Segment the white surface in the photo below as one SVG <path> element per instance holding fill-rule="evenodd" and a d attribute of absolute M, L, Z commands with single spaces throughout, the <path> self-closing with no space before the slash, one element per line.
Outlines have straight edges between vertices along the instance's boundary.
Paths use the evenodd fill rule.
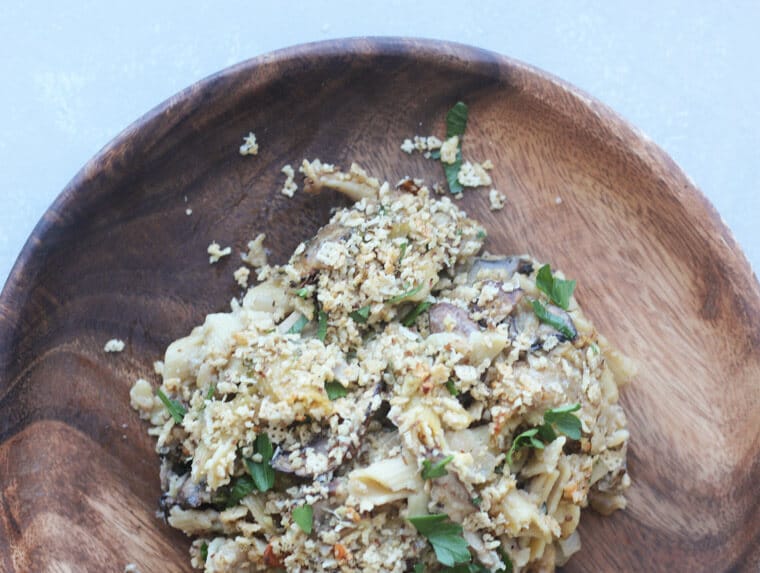
<path fill-rule="evenodd" d="M 215 2 L 133 0 L 129 2 L 72 1 L 44 2 L 4 0 L 0 3 L 0 118 L 0 285 L 4 282 L 29 233 L 53 199 L 86 161 L 133 120 L 184 87 L 228 65 L 288 45 L 329 38 L 366 35 L 403 35 L 455 40 L 503 53 L 544 69 L 584 89 L 626 117 L 670 153 L 712 201 L 735 234 L 756 270 L 760 268 L 760 81 L 757 76 L 757 58 L 760 53 L 760 1 L 713 2 L 675 1 L 664 3 L 611 2 L 509 3 L 503 0 L 464 2 L 418 0 L 389 2 L 311 1 L 270 2 L 227 0 Z"/>

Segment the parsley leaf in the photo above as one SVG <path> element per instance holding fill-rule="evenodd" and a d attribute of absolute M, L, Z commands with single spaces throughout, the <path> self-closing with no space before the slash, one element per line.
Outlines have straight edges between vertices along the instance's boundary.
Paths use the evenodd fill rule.
<path fill-rule="evenodd" d="M 544 414 L 544 419 L 547 424 L 555 425 L 558 431 L 570 438 L 578 441 L 581 437 L 582 425 L 580 419 L 571 413 L 580 409 L 580 403 L 575 403 L 558 408 L 547 410 Z"/>
<path fill-rule="evenodd" d="M 544 443 L 535 436 L 539 433 L 539 428 L 532 428 L 519 434 L 514 438 L 511 446 L 506 458 L 508 463 L 511 465 L 513 460 L 513 455 L 519 450 L 524 447 L 533 447 L 539 449 L 544 449 Z"/>
<path fill-rule="evenodd" d="M 301 288 L 296 290 L 295 293 L 298 296 L 305 299 L 309 296 L 310 292 L 310 291 L 309 287 L 303 287 Z"/>
<path fill-rule="evenodd" d="M 208 557 L 208 545 L 205 541 L 201 544 L 200 549 L 200 556 L 203 562 L 205 563 Z"/>
<path fill-rule="evenodd" d="M 252 478 L 244 475 L 239 477 L 235 480 L 226 497 L 223 501 L 227 507 L 232 507 L 249 494 L 254 491 L 256 486 Z"/>
<path fill-rule="evenodd" d="M 350 313 L 349 315 L 355 322 L 363 324 L 367 322 L 370 314 L 371 307 L 369 304 Z"/>
<path fill-rule="evenodd" d="M 405 300 L 413 296 L 421 291 L 424 285 L 421 284 L 391 298 L 386 301 L 389 304 L 396 304 Z"/>
<path fill-rule="evenodd" d="M 308 323 L 309 321 L 305 316 L 301 315 L 299 319 L 293 324 L 287 332 L 287 334 L 299 334 Z"/>
<path fill-rule="evenodd" d="M 456 135 L 460 137 L 464 136 L 468 118 L 468 106 L 459 100 L 447 113 L 446 120 L 447 131 L 446 135 L 447 139 Z"/>
<path fill-rule="evenodd" d="M 536 315 L 541 322 L 545 323 L 554 328 L 564 336 L 567 340 L 573 340 L 577 333 L 573 327 L 562 316 L 552 313 L 538 300 L 532 300 L 531 304 Z"/>
<path fill-rule="evenodd" d="M 514 567 L 513 569 L 513 564 L 511 558 L 504 552 L 502 548 L 499 547 L 498 554 L 505 567 L 497 569 L 497 571 L 504 571 L 504 573 L 513 573 Z"/>
<path fill-rule="evenodd" d="M 420 563 L 416 563 L 413 568 L 414 573 L 424 573 L 424 564 Z"/>
<path fill-rule="evenodd" d="M 292 516 L 293 520 L 299 527 L 302 531 L 308 535 L 312 532 L 313 520 L 313 510 L 312 506 L 308 504 L 305 504 L 292 510 Z"/>
<path fill-rule="evenodd" d="M 332 401 L 347 395 L 347 389 L 343 385 L 338 382 L 334 381 L 330 381 L 325 383 L 324 387 L 329 399 Z"/>
<path fill-rule="evenodd" d="M 482 498 L 479 496 L 477 496 L 471 499 L 471 503 L 477 507 L 479 507 L 482 503 Z"/>
<path fill-rule="evenodd" d="M 248 459 L 244 460 L 246 466 L 253 479 L 254 484 L 259 491 L 266 492 L 274 486 L 275 478 L 275 472 L 270 463 L 274 453 L 275 452 L 267 433 L 260 433 L 256 438 L 254 447 L 255 453 L 261 455 L 262 461 L 258 462 Z"/>
<path fill-rule="evenodd" d="M 447 125 L 446 138 L 448 139 L 454 136 L 459 136 L 459 145 L 457 151 L 455 162 L 451 164 L 442 163 L 449 188 L 451 193 L 457 194 L 463 192 L 463 188 L 458 180 L 458 176 L 462 163 L 462 159 L 461 148 L 467 123 L 468 113 L 468 109 L 467 105 L 460 101 L 455 104 L 448 112 L 446 118 L 446 127 Z"/>
<path fill-rule="evenodd" d="M 318 313 L 318 320 L 317 337 L 320 341 L 324 342 L 327 332 L 327 320 L 328 316 L 326 312 L 320 310 Z"/>
<path fill-rule="evenodd" d="M 446 383 L 446 387 L 449 392 L 451 395 L 456 397 L 459 393 L 459 391 L 455 384 L 454 380 L 451 377 Z"/>
<path fill-rule="evenodd" d="M 479 563 L 466 563 L 464 564 L 460 564 L 453 567 L 446 567 L 442 569 L 442 573 L 491 573 L 490 570 L 485 567 Z"/>
<path fill-rule="evenodd" d="M 215 384 L 211 384 L 207 392 L 206 396 L 206 400 L 210 400 L 214 397 L 215 391 L 216 389 Z"/>
<path fill-rule="evenodd" d="M 477 232 L 476 237 L 478 239 L 483 239 L 487 237 L 487 235 L 486 231 L 481 229 Z"/>
<path fill-rule="evenodd" d="M 156 393 L 159 398 L 166 408 L 174 420 L 176 424 L 181 424 L 185 415 L 187 412 L 184 406 L 180 402 L 168 398 L 164 392 L 160 388 L 156 388 Z"/>
<path fill-rule="evenodd" d="M 401 323 L 406 327 L 410 327 L 414 325 L 419 315 L 426 311 L 432 304 L 433 302 L 425 301 L 420 303 L 412 310 L 405 316 L 401 319 Z"/>
<path fill-rule="evenodd" d="M 547 294 L 551 301 L 562 309 L 567 310 L 570 298 L 574 291 L 576 284 L 576 280 L 565 280 L 553 276 L 550 265 L 544 264 L 538 271 L 536 277 L 536 284 L 537 288 Z"/>
<path fill-rule="evenodd" d="M 558 437 L 554 427 L 561 433 L 574 440 L 580 440 L 582 433 L 582 425 L 580 419 L 572 413 L 582 408 L 578 402 L 545 411 L 543 415 L 544 424 L 525 431 L 515 437 L 506 457 L 508 464 L 512 463 L 513 455 L 523 447 L 532 447 L 538 449 L 544 449 L 545 445 L 552 442 Z"/>
<path fill-rule="evenodd" d="M 452 567 L 456 564 L 470 562 L 471 558 L 467 542 L 462 536 L 463 529 L 461 525 L 451 522 L 446 514 L 433 514 L 411 517 L 407 518 L 422 536 L 426 537 L 432 546 L 439 562 L 445 566 Z"/>
<path fill-rule="evenodd" d="M 424 479 L 433 479 L 447 475 L 448 471 L 444 467 L 453 460 L 454 456 L 450 455 L 432 464 L 429 460 L 423 460 L 422 464 L 423 468 L 420 476 Z"/>

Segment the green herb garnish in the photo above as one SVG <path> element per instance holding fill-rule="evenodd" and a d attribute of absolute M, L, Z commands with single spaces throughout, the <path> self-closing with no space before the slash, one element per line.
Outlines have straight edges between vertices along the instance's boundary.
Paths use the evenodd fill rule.
<path fill-rule="evenodd" d="M 447 514 L 432 514 L 413 517 L 409 517 L 408 521 L 416 528 L 418 532 L 428 540 L 432 546 L 439 562 L 445 566 L 452 567 L 460 563 L 471 562 L 471 556 L 467 543 L 462 536 L 463 529 L 461 525 L 451 522 Z"/>
<path fill-rule="evenodd" d="M 268 436 L 265 432 L 256 436 L 254 447 L 254 451 L 261 456 L 261 462 L 257 462 L 250 459 L 245 459 L 244 462 L 253 480 L 255 487 L 261 492 L 266 492 L 274 486 L 275 478 L 275 472 L 270 463 L 274 453 L 274 449 Z"/>
<path fill-rule="evenodd" d="M 565 318 L 556 314 L 552 313 L 538 300 L 532 300 L 531 303 L 535 314 L 540 321 L 547 324 L 555 329 L 563 335 L 566 339 L 571 340 L 575 337 L 576 333 L 570 324 L 566 320 Z"/>
<path fill-rule="evenodd" d="M 327 322 L 328 316 L 326 312 L 319 310 L 318 313 L 318 320 L 317 337 L 320 341 L 324 342 L 327 332 Z"/>
<path fill-rule="evenodd" d="M 482 230 L 479 230 L 476 235 L 476 238 L 479 239 L 483 239 L 487 237 L 487 235 L 486 231 Z"/>
<path fill-rule="evenodd" d="M 453 567 L 444 567 L 441 571 L 444 573 L 491 573 L 490 570 L 483 566 L 482 564 L 473 562 L 474 563 L 466 563 L 457 565 Z"/>
<path fill-rule="evenodd" d="M 405 316 L 401 319 L 401 323 L 406 327 L 410 327 L 414 325 L 419 315 L 426 311 L 432 304 L 430 301 L 425 301 L 420 303 L 412 310 Z"/>
<path fill-rule="evenodd" d="M 237 478 L 222 501 L 227 507 L 231 507 L 239 503 L 246 496 L 253 492 L 256 487 L 254 480 L 250 477 L 245 475 Z"/>
<path fill-rule="evenodd" d="M 400 247 L 400 253 L 397 264 L 400 266 L 405 256 L 408 246 L 408 242 L 404 242 Z"/>
<path fill-rule="evenodd" d="M 544 414 L 544 419 L 545 423 L 555 427 L 561 433 L 574 440 L 578 440 L 581 438 L 582 424 L 579 418 L 571 413 L 577 411 L 581 408 L 580 403 L 576 403 L 548 410 Z"/>
<path fill-rule="evenodd" d="M 308 323 L 309 321 L 305 316 L 301 315 L 299 319 L 293 324 L 287 332 L 287 334 L 299 334 Z"/>
<path fill-rule="evenodd" d="M 451 377 L 446 383 L 446 387 L 447 389 L 451 395 L 456 397 L 459 393 L 459 391 L 456 386 L 454 381 Z"/>
<path fill-rule="evenodd" d="M 482 504 L 482 498 L 478 496 L 471 499 L 472 504 L 478 507 Z"/>
<path fill-rule="evenodd" d="M 329 399 L 332 401 L 347 395 L 347 389 L 343 385 L 338 382 L 334 381 L 330 381 L 325 383 L 324 387 Z"/>
<path fill-rule="evenodd" d="M 299 527 L 302 531 L 308 535 L 312 532 L 313 520 L 313 510 L 312 506 L 308 504 L 305 504 L 292 510 L 292 516 L 293 520 Z"/>
<path fill-rule="evenodd" d="M 525 447 L 532 447 L 538 449 L 544 449 L 545 445 L 555 440 L 558 432 L 574 440 L 579 440 L 581 436 L 582 425 L 580 419 L 572 413 L 580 409 L 580 404 L 577 403 L 546 410 L 543 415 L 544 423 L 540 426 L 529 429 L 517 435 L 514 439 L 506 457 L 508 463 L 512 464 L 513 456 L 517 451 Z"/>
<path fill-rule="evenodd" d="M 448 112 L 446 118 L 446 124 L 447 128 L 446 139 L 456 136 L 460 137 L 455 160 L 453 164 L 442 163 L 447 181 L 449 186 L 450 192 L 455 194 L 463 192 L 463 188 L 458 180 L 458 176 L 462 163 L 462 156 L 461 149 L 468 116 L 468 107 L 462 102 L 457 102 Z"/>
<path fill-rule="evenodd" d="M 200 550 L 200 556 L 203 562 L 205 563 L 208 557 L 208 545 L 205 541 L 201 543 Z"/>
<path fill-rule="evenodd" d="M 163 391 L 159 388 L 157 388 L 156 393 L 159 398 L 166 408 L 174 420 L 176 424 L 181 424 L 187 411 L 181 403 L 175 400 L 169 399 Z"/>
<path fill-rule="evenodd" d="M 422 464 L 423 468 L 420 476 L 424 479 L 433 479 L 445 476 L 449 473 L 444 467 L 453 460 L 454 456 L 450 455 L 432 464 L 429 460 L 423 460 Z"/>
<path fill-rule="evenodd" d="M 303 287 L 296 290 L 295 293 L 298 296 L 305 299 L 309 297 L 310 291 L 309 287 Z"/>
<path fill-rule="evenodd" d="M 370 314 L 371 307 L 369 304 L 350 313 L 349 315 L 355 322 L 363 324 L 367 322 Z"/>
<path fill-rule="evenodd" d="M 537 288 L 547 294 L 551 301 L 562 309 L 567 310 L 570 298 L 572 295 L 576 285 L 576 280 L 565 280 L 553 276 L 550 265 L 546 264 L 539 269 L 536 276 L 536 284 Z"/>
<path fill-rule="evenodd" d="M 416 563 L 413 568 L 414 573 L 424 573 L 424 564 L 420 563 Z"/>
<path fill-rule="evenodd" d="M 424 285 L 421 284 L 391 298 L 386 301 L 389 304 L 396 304 L 405 300 L 413 296 L 421 291 Z"/>
<path fill-rule="evenodd" d="M 210 400 L 214 397 L 215 391 L 216 389 L 215 384 L 211 384 L 207 392 L 206 396 L 206 400 Z"/>

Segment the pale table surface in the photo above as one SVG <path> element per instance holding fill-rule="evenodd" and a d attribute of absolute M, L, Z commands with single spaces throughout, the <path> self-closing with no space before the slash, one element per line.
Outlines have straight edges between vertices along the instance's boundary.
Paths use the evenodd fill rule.
<path fill-rule="evenodd" d="M 151 108 L 188 85 L 231 64 L 282 47 L 321 39 L 370 35 L 415 36 L 459 41 L 503 53 L 544 69 L 576 85 L 615 109 L 664 148 L 709 197 L 738 239 L 754 268 L 760 268 L 760 86 L 758 73 L 760 2 L 674 1 L 646 4 L 614 1 L 536 2 L 415 0 L 386 2 L 314 1 L 262 2 L 256 0 L 208 2 L 164 0 L 27 2 L 20 0 L 1 0 L 0 5 L 0 119 L 0 284 L 4 283 L 21 248 L 45 209 L 84 163 L 121 130 Z"/>

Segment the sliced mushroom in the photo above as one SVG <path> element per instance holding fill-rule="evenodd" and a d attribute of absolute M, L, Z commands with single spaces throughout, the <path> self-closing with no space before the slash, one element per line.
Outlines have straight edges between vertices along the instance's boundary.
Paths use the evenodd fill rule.
<path fill-rule="evenodd" d="M 430 493 L 432 501 L 440 505 L 453 521 L 461 523 L 466 516 L 477 511 L 477 507 L 472 501 L 472 496 L 456 474 L 450 471 L 446 475 L 432 480 Z"/>
<path fill-rule="evenodd" d="M 356 414 L 351 420 L 351 427 L 348 433 L 356 436 L 356 441 L 348 442 L 333 434 L 320 434 L 301 448 L 291 451 L 277 450 L 270 464 L 275 470 L 286 473 L 292 473 L 300 477 L 315 477 L 335 470 L 343 461 L 352 457 L 358 448 L 372 416 L 380 408 L 382 401 L 379 396 L 383 384 L 379 384 L 364 391 L 356 401 L 356 406 L 351 410 Z"/>
<path fill-rule="evenodd" d="M 293 262 L 294 266 L 299 270 L 302 276 L 309 276 L 320 270 L 327 268 L 327 265 L 319 259 L 319 251 L 327 244 L 333 242 L 345 242 L 350 238 L 353 232 L 352 229 L 333 223 L 322 227 L 314 238 L 307 242 L 305 250 Z"/>
<path fill-rule="evenodd" d="M 450 303 L 442 302 L 430 306 L 429 313 L 430 329 L 431 333 L 446 332 L 454 332 L 466 336 L 479 330 L 478 325 L 470 319 L 467 311 Z"/>
<path fill-rule="evenodd" d="M 529 274 L 534 270 L 531 261 L 515 256 L 506 256 L 504 257 L 481 257 L 475 258 L 468 274 L 468 280 L 471 285 L 480 280 L 489 280 L 508 281 L 517 272 L 523 274 Z"/>

